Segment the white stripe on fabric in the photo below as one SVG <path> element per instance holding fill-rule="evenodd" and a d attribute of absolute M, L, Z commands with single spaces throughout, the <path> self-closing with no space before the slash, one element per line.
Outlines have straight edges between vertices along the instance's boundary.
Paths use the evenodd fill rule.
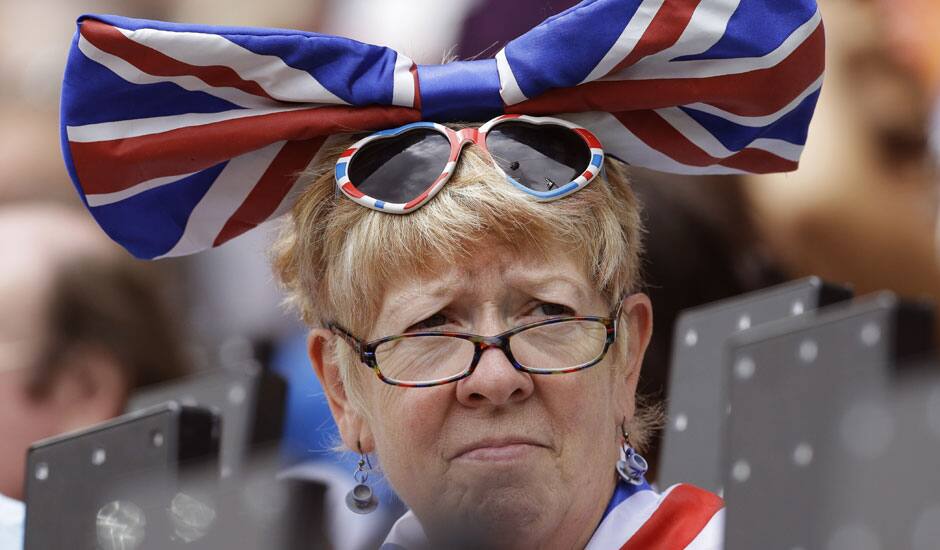
<path fill-rule="evenodd" d="M 783 140 L 763 138 L 752 142 L 747 148 L 758 149 L 770 152 L 785 159 L 795 162 L 798 162 L 802 153 L 804 146 L 790 143 Z"/>
<path fill-rule="evenodd" d="M 824 76 L 821 75 L 815 82 L 786 106 L 777 112 L 766 116 L 754 117 L 743 116 L 728 112 L 717 107 L 703 103 L 698 103 L 686 105 L 686 107 L 724 118 L 739 125 L 755 127 L 760 127 L 769 126 L 789 113 L 799 106 L 806 98 L 820 90 L 823 84 Z"/>
<path fill-rule="evenodd" d="M 718 138 L 689 115 L 677 107 L 655 110 L 659 115 L 674 128 L 682 134 L 694 144 L 711 156 L 722 159 L 730 157 L 739 152 L 727 148 Z M 802 148 L 781 140 L 771 139 L 762 139 L 759 148 L 792 161 L 797 161 Z M 754 141 L 746 146 L 750 148 L 755 147 Z M 792 156 L 795 151 L 796 157 Z"/>
<path fill-rule="evenodd" d="M 736 153 L 726 148 L 714 135 L 686 113 L 677 107 L 672 107 L 654 111 L 680 133 L 698 147 L 714 158 L 726 158 Z"/>
<path fill-rule="evenodd" d="M 796 30 L 775 50 L 761 57 L 679 61 L 670 61 L 660 55 L 648 57 L 616 74 L 604 78 L 603 80 L 634 80 L 680 78 L 703 78 L 746 73 L 773 67 L 785 60 L 816 31 L 822 21 L 818 9 L 814 16 Z"/>
<path fill-rule="evenodd" d="M 638 530 L 646 523 L 662 503 L 671 490 L 671 489 L 661 495 L 651 490 L 643 490 L 632 495 L 616 506 L 607 516 L 598 527 L 584 550 L 607 550 L 619 548 L 635 535 Z"/>
<path fill-rule="evenodd" d="M 91 194 L 86 195 L 87 204 L 91 207 L 95 207 L 110 204 L 121 201 L 134 196 L 145 191 L 159 187 L 178 181 L 194 174 L 196 172 L 192 172 L 187 174 L 167 176 L 153 179 L 145 181 L 123 190 L 109 193 Z"/>
<path fill-rule="evenodd" d="M 80 35 L 78 42 L 78 48 L 86 57 L 102 65 L 119 77 L 131 83 L 138 84 L 173 83 L 188 91 L 200 91 L 245 108 L 269 108 L 278 104 L 276 101 L 247 93 L 235 88 L 228 87 L 218 88 L 209 86 L 200 79 L 193 76 L 158 76 L 143 72 L 138 68 L 121 58 L 99 49 Z"/>
<path fill-rule="evenodd" d="M 695 8 L 689 21 L 676 43 L 666 49 L 644 58 L 643 63 L 664 64 L 677 57 L 702 54 L 718 43 L 725 33 L 730 19 L 739 6 L 741 0 L 702 0 Z"/>
<path fill-rule="evenodd" d="M 689 175 L 699 175 L 710 174 L 717 175 L 740 174 L 747 172 L 741 170 L 720 165 L 715 165 L 702 167 L 683 164 L 669 156 L 649 146 L 631 132 L 610 113 L 596 112 L 572 113 L 555 116 L 575 123 L 590 129 L 598 138 L 606 153 L 620 159 L 628 164 L 665 172 Z"/>
<path fill-rule="evenodd" d="M 646 31 L 653 19 L 662 7 L 664 0 L 644 0 L 613 45 L 607 52 L 604 57 L 581 83 L 590 82 L 607 74 L 611 71 L 632 52 Z"/>
<path fill-rule="evenodd" d="M 512 71 L 505 53 L 505 49 L 501 49 L 495 56 L 500 82 L 500 94 L 503 100 L 504 104 L 508 106 L 517 104 L 528 99 L 522 91 Z"/>
<path fill-rule="evenodd" d="M 138 119 L 124 120 L 67 127 L 67 133 L 69 141 L 82 143 L 114 140 L 145 136 L 185 128 L 238 119 L 312 108 L 311 106 L 300 107 L 257 109 L 240 109 L 214 113 L 191 113 Z"/>
<path fill-rule="evenodd" d="M 399 106 L 411 108 L 414 106 L 415 94 L 414 76 L 410 70 L 414 64 L 413 60 L 397 51 L 397 55 L 393 75 L 393 104 Z"/>
<path fill-rule="evenodd" d="M 724 545 L 725 508 L 716 512 L 695 538 L 687 545 L 685 550 L 722 550 Z"/>
<path fill-rule="evenodd" d="M 241 205 L 286 143 L 286 141 L 280 141 L 263 148 L 230 160 L 201 200 L 190 214 L 183 234 L 174 247 L 160 258 L 191 254 L 211 247 L 213 243 L 232 215 Z"/>
<path fill-rule="evenodd" d="M 204 33 L 167 31 L 145 28 L 132 31 L 115 27 L 128 38 L 185 63 L 200 66 L 224 65 L 234 70 L 242 79 L 256 82 L 273 98 L 282 101 L 337 104 L 344 105 L 349 104 L 328 90 L 312 75 L 306 71 L 290 67 L 278 56 L 257 54 L 219 35 Z"/>

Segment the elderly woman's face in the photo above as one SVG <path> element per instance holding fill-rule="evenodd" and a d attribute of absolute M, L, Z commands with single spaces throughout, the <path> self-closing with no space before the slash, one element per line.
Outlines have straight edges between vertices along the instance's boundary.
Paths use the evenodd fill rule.
<path fill-rule="evenodd" d="M 487 529 L 510 528 L 516 541 L 549 533 L 557 544 L 562 536 L 572 536 L 570 547 L 589 538 L 614 487 L 621 422 L 632 417 L 637 375 L 650 328 L 649 302 L 644 295 L 628 298 L 620 330 L 630 330 L 630 346 L 613 347 L 602 362 L 585 370 L 568 374 L 532 375 L 515 370 L 500 349 L 486 350 L 472 375 L 457 382 L 429 388 L 408 388 L 386 385 L 364 369 L 364 397 L 370 414 L 360 416 L 341 403 L 333 403 L 346 445 L 376 452 L 391 484 L 428 529 L 473 525 Z M 388 287 L 372 334 L 358 336 L 369 339 L 416 330 L 452 330 L 490 335 L 549 316 L 610 314 L 609 306 L 576 260 L 563 254 L 549 262 L 498 248 L 474 255 L 472 261 L 459 266 L 446 266 L 432 277 L 395 280 Z"/>

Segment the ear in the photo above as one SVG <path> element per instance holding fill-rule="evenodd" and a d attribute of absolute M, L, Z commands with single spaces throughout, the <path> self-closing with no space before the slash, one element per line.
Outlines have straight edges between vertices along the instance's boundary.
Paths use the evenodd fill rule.
<path fill-rule="evenodd" d="M 307 343 L 309 358 L 326 396 L 328 404 L 345 446 L 353 451 L 369 453 L 374 451 L 374 440 L 369 425 L 348 399 L 339 368 L 334 359 L 333 346 L 346 344 L 328 329 L 314 329 L 309 332 Z"/>
<path fill-rule="evenodd" d="M 107 420 L 122 414 L 127 400 L 129 382 L 117 359 L 111 353 L 93 346 L 77 346 L 66 354 L 53 382 L 51 391 L 47 400 L 57 412 L 56 428 L 60 433 L 81 429 Z"/>
<path fill-rule="evenodd" d="M 622 409 L 620 418 L 630 418 L 634 415 L 636 390 L 645 353 L 651 339 L 653 324 L 653 318 L 651 302 L 648 296 L 642 293 L 636 293 L 625 298 L 622 305 L 619 330 L 626 330 L 628 343 L 625 368 L 618 381 L 620 401 Z"/>

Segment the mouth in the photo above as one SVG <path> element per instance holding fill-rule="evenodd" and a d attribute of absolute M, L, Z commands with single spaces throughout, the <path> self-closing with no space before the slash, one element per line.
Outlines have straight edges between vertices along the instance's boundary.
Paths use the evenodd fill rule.
<path fill-rule="evenodd" d="M 483 462 L 506 462 L 524 459 L 532 453 L 548 448 L 543 444 L 530 438 L 517 437 L 501 438 L 484 439 L 461 447 L 453 457 L 453 460 Z"/>

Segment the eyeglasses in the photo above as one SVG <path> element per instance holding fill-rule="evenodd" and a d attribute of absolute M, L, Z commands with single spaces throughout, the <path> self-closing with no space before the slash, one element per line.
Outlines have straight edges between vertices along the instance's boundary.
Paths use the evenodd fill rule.
<path fill-rule="evenodd" d="M 337 323 L 327 323 L 328 328 L 341 337 L 355 350 L 363 364 L 373 369 L 379 378 L 387 384 L 408 387 L 430 387 L 454 382 L 472 375 L 484 351 L 491 348 L 499 348 L 516 370 L 533 374 L 557 374 L 574 372 L 591 367 L 602 360 L 616 337 L 616 331 L 620 310 L 619 306 L 609 317 L 579 316 L 552 318 L 519 326 L 494 336 L 484 336 L 466 333 L 442 331 L 414 332 L 380 338 L 369 342 L 363 342 Z"/>
<path fill-rule="evenodd" d="M 422 206 L 438 192 L 453 174 L 463 147 L 471 143 L 478 145 L 511 184 L 541 201 L 555 200 L 577 191 L 595 179 L 603 164 L 604 153 L 597 138 L 587 129 L 561 119 L 520 115 L 504 115 L 493 119 L 478 128 L 467 128 L 457 131 L 434 122 L 419 122 L 377 132 L 357 142 L 340 156 L 335 167 L 335 179 L 338 187 L 348 198 L 366 207 L 389 213 L 406 214 Z"/>

